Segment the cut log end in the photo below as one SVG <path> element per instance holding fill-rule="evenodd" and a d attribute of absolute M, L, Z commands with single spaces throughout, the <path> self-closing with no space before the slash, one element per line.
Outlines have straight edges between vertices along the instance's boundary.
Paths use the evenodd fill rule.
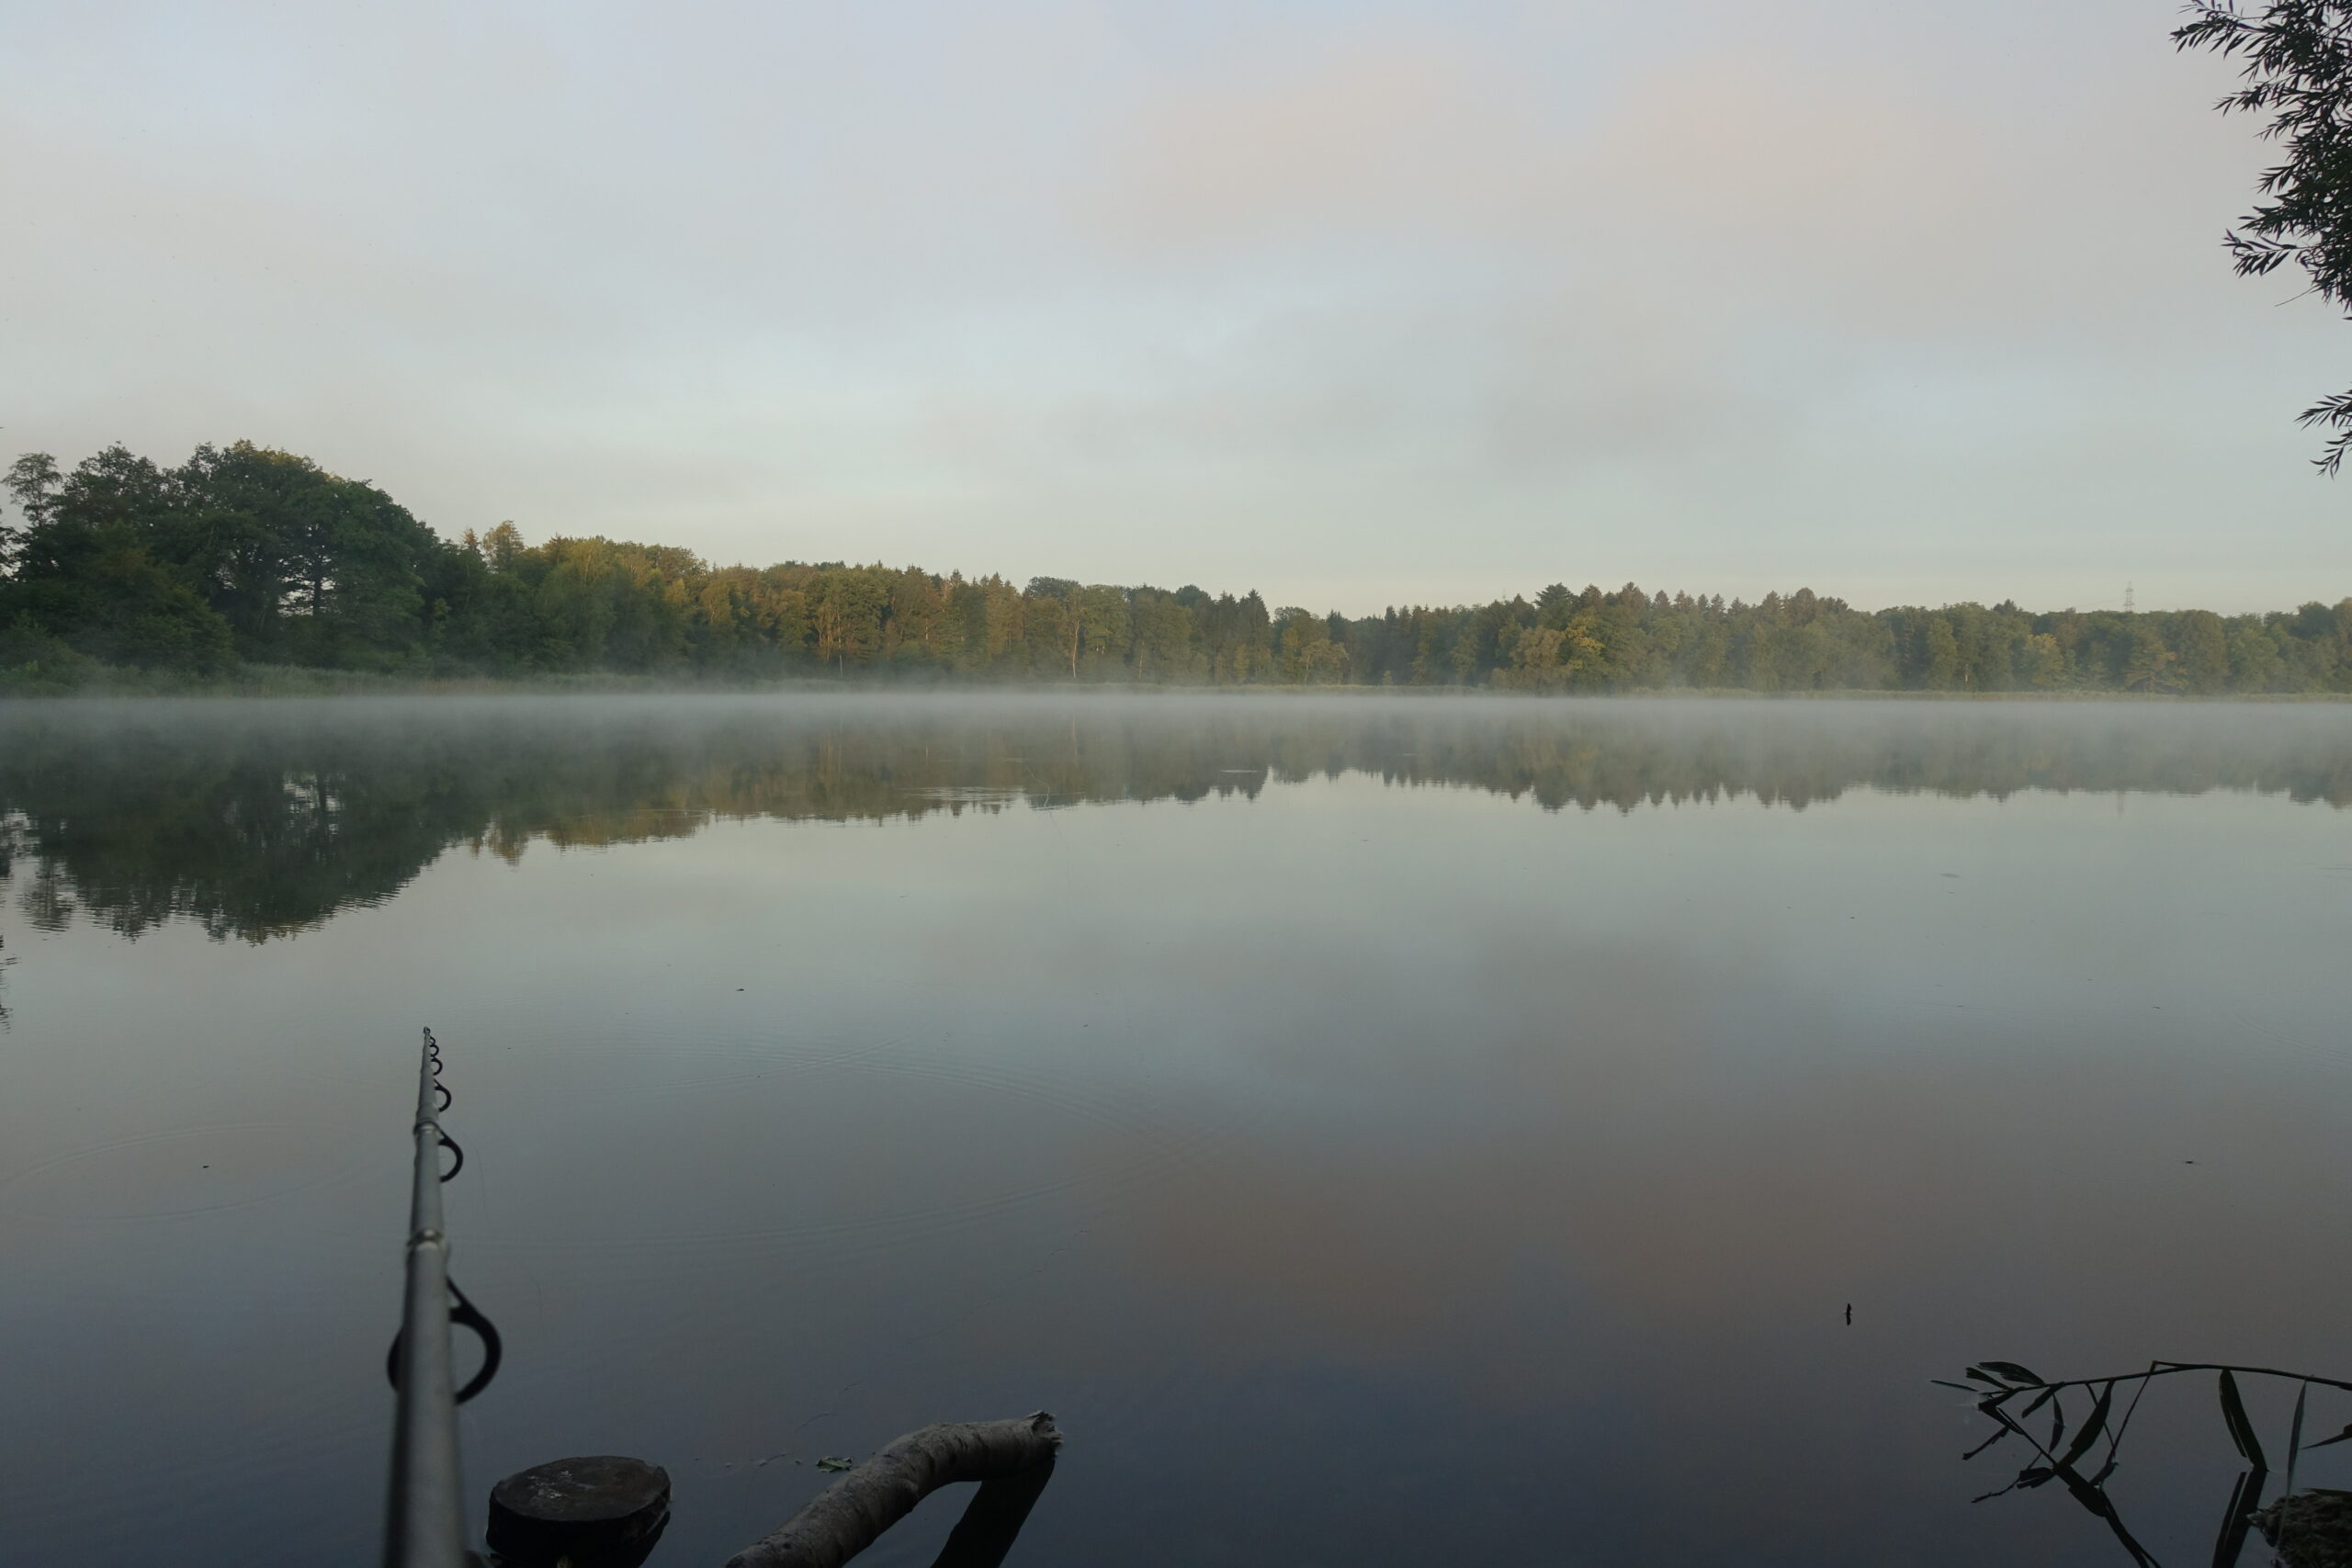
<path fill-rule="evenodd" d="M 633 1568 L 645 1561 L 667 1527 L 671 1493 L 670 1477 L 662 1467 L 628 1457 L 603 1455 L 569 1458 L 537 1466 L 504 1478 L 492 1491 L 487 1542 L 508 1568 L 549 1568 L 567 1558 L 574 1568 Z"/>

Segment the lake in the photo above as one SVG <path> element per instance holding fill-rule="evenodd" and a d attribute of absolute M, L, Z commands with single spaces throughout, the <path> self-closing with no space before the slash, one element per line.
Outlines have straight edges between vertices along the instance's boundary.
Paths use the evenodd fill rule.
<path fill-rule="evenodd" d="M 419 1027 L 442 1040 L 466 1168 L 447 1189 L 454 1275 L 505 1336 L 505 1369 L 462 1418 L 474 1513 L 499 1475 L 570 1453 L 635 1453 L 669 1468 L 676 1500 L 656 1564 L 718 1564 L 828 1482 L 814 1466 L 928 1422 L 1055 1412 L 1069 1445 L 1011 1561 L 1044 1564 L 2068 1564 L 2129 1561 L 2103 1524 L 2055 1484 L 1973 1504 L 2020 1468 L 1970 1395 L 1931 1384 L 1993 1357 L 2071 1379 L 2174 1361 L 2236 1361 L 2349 1379 L 2352 706 L 823 694 L 0 705 L 0 1499 L 13 1562 L 266 1564 L 371 1561 L 380 1524 Z M 2152 1384 L 2108 1491 L 2154 1557 L 2203 1564 L 2242 1468 L 2203 1375 Z M 860 1562 L 925 1564 L 963 1503 L 943 1493 Z M 2277 1450 L 2294 1385 L 2248 1382 L 2251 1418 Z M 2297 1484 L 2352 1485 L 2351 1442 L 2303 1455 Z M 2312 1392 L 2312 1435 L 2352 1422 L 2352 1393 Z"/>

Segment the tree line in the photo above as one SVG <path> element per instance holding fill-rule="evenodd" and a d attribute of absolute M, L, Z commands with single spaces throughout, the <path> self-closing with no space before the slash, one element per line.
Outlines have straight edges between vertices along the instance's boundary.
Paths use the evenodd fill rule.
<path fill-rule="evenodd" d="M 2028 611 L 2012 603 L 1863 610 L 1805 589 L 1757 601 L 1554 583 L 1535 593 L 1476 605 L 1407 605 L 1356 618 L 1226 592 L 981 576 L 837 562 L 716 567 L 679 547 L 560 536 L 529 545 L 511 522 L 448 542 L 372 484 L 334 476 L 304 457 L 241 442 L 168 467 L 113 446 L 66 469 L 44 453 L 19 457 L 5 479 L 17 515 L 0 526 L 0 674 L 68 685 L 116 668 L 212 674 L 249 664 L 431 676 L 612 672 L 752 680 L 827 674 L 1091 683 L 1367 685 L 1601 693 L 1676 688 L 1985 692 L 2311 693 L 2352 691 L 2352 599 L 2232 617 L 2205 612 Z"/>

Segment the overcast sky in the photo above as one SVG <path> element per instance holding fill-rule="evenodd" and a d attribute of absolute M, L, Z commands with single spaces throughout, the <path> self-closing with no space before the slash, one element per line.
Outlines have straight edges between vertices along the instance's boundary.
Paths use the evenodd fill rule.
<path fill-rule="evenodd" d="M 312 6 L 0 0 L 0 448 L 77 459 L 109 440 L 174 461 L 199 442 L 252 438 L 379 484 L 447 535 L 494 523 L 684 544 L 718 561 L 835 558 L 1238 590 L 1325 609 L 1484 599 L 1564 580 L 1748 595 L 1805 584 L 1865 604 L 2014 597 L 2032 607 L 2140 604 L 2248 610 L 2352 594 L 2352 481 L 2313 478 L 2298 410 L 2352 381 L 2352 328 L 2287 279 L 2237 280 L 2217 243 L 2267 154 L 2251 121 L 2212 113 L 2227 68 L 2171 51 L 2166 0 L 1755 0 L 852 3 Z"/>

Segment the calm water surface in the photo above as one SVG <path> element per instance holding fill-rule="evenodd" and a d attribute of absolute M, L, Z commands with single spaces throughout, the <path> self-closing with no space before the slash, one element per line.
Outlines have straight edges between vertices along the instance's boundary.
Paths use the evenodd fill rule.
<path fill-rule="evenodd" d="M 1012 1561 L 1030 1564 L 2060 1564 L 2126 1561 L 2057 1486 L 1971 1506 L 2018 1467 L 1958 1458 L 1990 1430 L 1965 1397 L 1928 1383 L 1991 1356 L 2075 1377 L 2172 1359 L 2238 1359 L 2352 1378 L 2352 1068 L 2346 1056 L 2352 708 L 802 696 L 787 698 L 27 705 L 0 710 L 0 1555 L 14 1563 L 371 1562 L 380 1513 L 417 1027 L 441 1035 L 469 1164 L 448 1190 L 457 1276 L 506 1334 L 506 1371 L 464 1416 L 470 1487 L 561 1454 L 633 1452 L 671 1469 L 676 1514 L 656 1564 L 712 1564 L 780 1522 L 824 1480 L 811 1467 L 926 1422 L 1055 1411 L 1069 1446 Z M 2203 1382 L 2151 1393 L 2111 1490 L 2163 1561 L 2204 1563 L 2238 1468 Z M 927 1563 L 962 1502 L 941 1495 L 868 1560 Z M 2352 1485 L 2350 1443 L 2305 1460 L 2300 1482 Z M 2315 1432 L 2352 1417 L 2314 1394 Z"/>

